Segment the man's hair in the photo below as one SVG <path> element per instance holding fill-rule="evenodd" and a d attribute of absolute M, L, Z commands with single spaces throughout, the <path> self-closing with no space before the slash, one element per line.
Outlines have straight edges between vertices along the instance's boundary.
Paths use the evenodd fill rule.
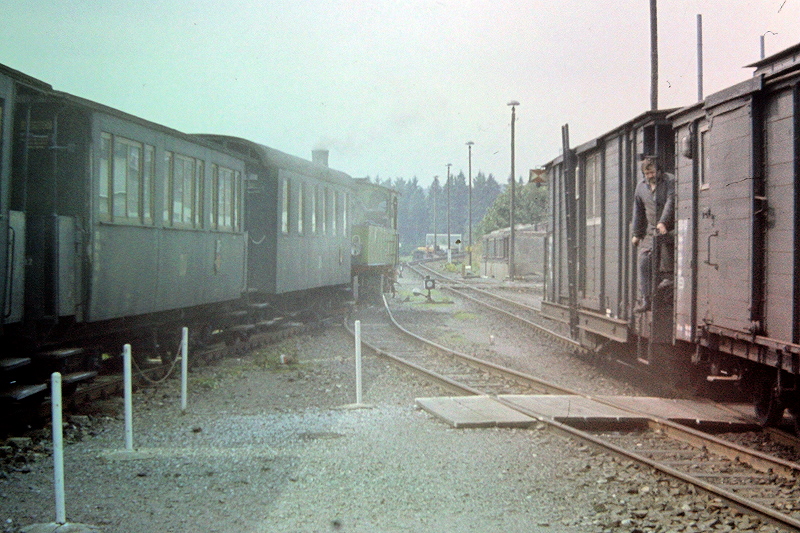
<path fill-rule="evenodd" d="M 662 169 L 656 156 L 648 155 L 643 157 L 641 163 L 641 170 L 644 171 L 649 168 L 655 168 L 657 171 Z"/>

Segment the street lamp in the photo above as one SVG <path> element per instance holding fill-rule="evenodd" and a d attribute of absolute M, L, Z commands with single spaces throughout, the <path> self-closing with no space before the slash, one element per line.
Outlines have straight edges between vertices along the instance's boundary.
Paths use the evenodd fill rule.
<path fill-rule="evenodd" d="M 447 233 L 448 237 L 447 242 L 447 263 L 453 262 L 451 260 L 451 253 L 450 249 L 451 243 L 450 215 L 450 171 L 451 163 L 447 163 L 447 180 L 446 184 L 447 192 Z"/>
<path fill-rule="evenodd" d="M 473 260 L 472 255 L 472 177 L 471 156 L 471 152 L 474 142 L 470 141 L 465 144 L 468 146 L 468 167 L 469 179 L 468 188 L 469 192 L 468 201 L 468 229 L 469 265 L 471 270 Z"/>
<path fill-rule="evenodd" d="M 433 223 L 434 237 L 432 255 L 434 258 L 436 255 L 436 249 L 438 236 L 437 231 L 437 214 L 436 191 L 436 187 L 434 186 L 438 184 L 438 174 L 433 179 L 433 183 L 431 188 L 433 195 Z"/>
<path fill-rule="evenodd" d="M 770 31 L 766 32 L 760 36 L 760 59 L 764 59 L 765 57 L 765 36 L 768 34 L 774 35 L 778 35 L 777 33 Z"/>
<path fill-rule="evenodd" d="M 515 220 L 514 216 L 515 212 L 515 154 L 515 107 L 521 104 L 517 101 L 510 101 L 507 105 L 512 107 L 511 130 L 511 187 L 510 210 L 510 232 L 509 255 L 509 278 L 513 281 L 515 277 Z"/>

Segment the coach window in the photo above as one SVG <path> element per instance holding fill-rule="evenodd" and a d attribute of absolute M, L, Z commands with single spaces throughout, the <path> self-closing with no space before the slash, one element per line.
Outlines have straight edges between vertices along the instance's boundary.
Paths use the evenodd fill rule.
<path fill-rule="evenodd" d="M 240 213 L 239 199 L 241 192 L 241 173 L 230 169 L 213 164 L 212 169 L 213 194 L 211 216 L 213 229 L 220 231 L 237 231 L 239 227 Z"/>
<path fill-rule="evenodd" d="M 338 221 L 340 213 L 339 200 L 339 195 L 337 191 L 332 191 L 331 202 L 332 219 L 331 228 L 331 232 L 333 236 L 337 234 Z"/>
<path fill-rule="evenodd" d="M 204 228 L 204 217 L 205 211 L 204 207 L 205 163 L 203 160 L 197 160 L 195 167 L 195 171 L 193 183 L 194 192 L 193 203 L 193 216 L 192 223 L 195 228 Z"/>
<path fill-rule="evenodd" d="M 153 224 L 152 208 L 154 163 L 153 157 L 154 147 L 103 132 L 101 136 L 101 143 L 99 157 L 99 180 L 98 211 L 100 219 L 106 221 Z"/>
<path fill-rule="evenodd" d="M 285 178 L 281 178 L 281 231 L 286 236 L 289 232 L 289 214 L 290 202 L 289 191 L 290 193 L 289 181 Z"/>
<path fill-rule="evenodd" d="M 322 234 L 327 234 L 328 208 L 327 198 L 328 196 L 328 190 L 326 186 L 322 191 L 321 200 L 321 221 L 322 229 L 321 227 Z"/>
<path fill-rule="evenodd" d="M 344 199 L 342 203 L 342 235 L 347 235 L 347 210 L 350 203 L 350 195 L 346 193 L 343 193 Z"/>
<path fill-rule="evenodd" d="M 148 145 L 144 145 L 144 161 L 142 179 L 142 188 L 143 194 L 142 199 L 143 221 L 145 224 L 152 225 L 154 220 L 154 207 L 153 203 L 155 174 L 155 147 Z"/>
<path fill-rule="evenodd" d="M 173 227 L 190 228 L 197 227 L 199 221 L 197 212 L 199 205 L 198 193 L 200 188 L 198 167 L 203 165 L 196 159 L 178 154 L 172 154 L 172 171 L 168 179 L 171 183 L 171 222 Z"/>
<path fill-rule="evenodd" d="M 317 202 L 316 187 L 312 187 L 311 190 L 310 199 L 311 203 L 310 208 L 310 213 L 311 219 L 310 221 L 311 225 L 310 232 L 312 235 L 317 233 Z"/>
<path fill-rule="evenodd" d="M 304 231 L 304 225 L 305 207 L 304 196 L 305 184 L 301 183 L 298 188 L 298 197 L 297 220 L 297 234 L 302 235 Z"/>
<path fill-rule="evenodd" d="M 99 195 L 98 208 L 100 220 L 110 221 L 110 181 L 112 174 L 112 149 L 113 143 L 111 134 L 101 133 L 101 144 L 99 158 L 100 167 L 99 170 Z"/>

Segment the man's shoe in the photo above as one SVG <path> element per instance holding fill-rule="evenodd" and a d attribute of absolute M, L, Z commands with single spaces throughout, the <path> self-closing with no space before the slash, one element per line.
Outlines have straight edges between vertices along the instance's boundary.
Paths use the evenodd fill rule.
<path fill-rule="evenodd" d="M 646 301 L 637 305 L 634 309 L 634 313 L 640 314 L 648 311 L 652 308 L 650 302 Z"/>
<path fill-rule="evenodd" d="M 674 282 L 672 278 L 666 278 L 662 280 L 661 281 L 658 286 L 657 289 L 661 290 L 673 287 L 674 286 Z"/>

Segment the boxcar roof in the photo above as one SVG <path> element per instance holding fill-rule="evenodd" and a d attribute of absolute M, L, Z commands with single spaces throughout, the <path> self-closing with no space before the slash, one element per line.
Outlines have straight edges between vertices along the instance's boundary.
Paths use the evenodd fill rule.
<path fill-rule="evenodd" d="M 764 75 L 771 76 L 794 70 L 800 69 L 800 43 L 746 66 L 750 68 L 756 68 L 754 76 Z"/>
<path fill-rule="evenodd" d="M 679 108 L 669 108 L 671 109 L 653 110 L 648 110 L 633 118 L 628 121 L 623 123 L 609 131 L 581 144 L 575 146 L 573 150 L 579 153 L 595 148 L 598 144 L 600 140 L 617 134 L 618 132 L 633 126 L 638 126 L 644 123 L 665 120 L 667 116 Z M 563 161 L 563 154 L 546 163 L 546 166 L 553 166 Z"/>

